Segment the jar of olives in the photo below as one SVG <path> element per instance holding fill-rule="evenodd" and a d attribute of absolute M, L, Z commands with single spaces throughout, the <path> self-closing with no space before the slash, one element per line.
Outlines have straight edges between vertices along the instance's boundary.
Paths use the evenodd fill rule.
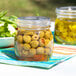
<path fill-rule="evenodd" d="M 50 19 L 45 17 L 34 16 L 32 17 L 20 17 L 17 22 L 18 25 L 17 34 L 15 38 L 15 52 L 16 56 L 19 60 L 32 61 L 45 61 L 49 60 L 50 57 L 52 53 L 53 47 L 53 36 L 51 31 L 50 30 Z"/>
<path fill-rule="evenodd" d="M 55 22 L 55 38 L 56 42 L 64 44 L 71 44 L 75 45 L 76 43 L 76 6 L 69 6 L 67 7 L 61 7 L 56 9 L 57 17 L 56 21 Z"/>

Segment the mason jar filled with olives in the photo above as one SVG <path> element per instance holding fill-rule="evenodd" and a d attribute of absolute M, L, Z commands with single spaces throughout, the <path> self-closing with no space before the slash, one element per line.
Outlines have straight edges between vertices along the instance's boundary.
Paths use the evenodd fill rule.
<path fill-rule="evenodd" d="M 17 59 L 21 60 L 30 61 L 45 61 L 49 60 L 50 57 L 52 53 L 53 47 L 53 36 L 51 31 L 50 30 L 50 20 L 49 18 L 36 16 L 34 18 L 34 16 L 32 17 L 22 17 L 18 18 L 17 24 L 18 24 L 17 34 L 15 38 L 15 52 Z"/>
<path fill-rule="evenodd" d="M 76 6 L 69 6 L 67 7 L 61 7 L 56 9 L 57 17 L 56 21 L 55 22 L 55 38 L 56 42 L 63 44 L 68 44 L 75 45 L 76 43 Z"/>

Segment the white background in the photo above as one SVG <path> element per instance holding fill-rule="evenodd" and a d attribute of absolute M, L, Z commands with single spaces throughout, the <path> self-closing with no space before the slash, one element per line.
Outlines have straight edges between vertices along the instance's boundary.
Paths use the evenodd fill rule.
<path fill-rule="evenodd" d="M 12 65 L 0 64 L 0 76 L 76 76 L 76 57 L 73 57 L 73 58 L 64 62 L 59 64 L 59 65 L 56 66 L 51 69 L 47 70 L 45 69 L 41 69 L 28 67 L 14 66 Z"/>
<path fill-rule="evenodd" d="M 0 76 L 76 76 L 76 57 L 74 57 L 64 62 L 59 64 L 51 69 L 47 70 L 45 69 L 41 69 L 28 67 L 14 66 L 12 65 L 0 64 Z M 53 27 L 50 29 L 52 30 L 55 28 Z"/>

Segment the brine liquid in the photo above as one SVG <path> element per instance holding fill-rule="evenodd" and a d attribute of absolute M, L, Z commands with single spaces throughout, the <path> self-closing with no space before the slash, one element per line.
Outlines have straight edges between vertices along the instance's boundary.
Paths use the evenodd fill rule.
<path fill-rule="evenodd" d="M 55 38 L 58 43 L 72 44 L 76 44 L 76 19 L 70 19 L 66 18 L 64 19 L 56 19 L 55 24 Z"/>

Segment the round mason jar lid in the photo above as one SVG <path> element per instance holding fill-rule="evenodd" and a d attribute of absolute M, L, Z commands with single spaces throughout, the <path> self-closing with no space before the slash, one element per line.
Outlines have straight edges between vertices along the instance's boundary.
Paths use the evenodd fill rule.
<path fill-rule="evenodd" d="M 22 17 L 18 18 L 17 23 L 19 27 L 22 27 L 27 29 L 28 27 L 28 29 L 35 28 L 41 28 L 48 27 L 50 24 L 50 18 L 39 16 L 29 16 L 27 17 Z"/>

